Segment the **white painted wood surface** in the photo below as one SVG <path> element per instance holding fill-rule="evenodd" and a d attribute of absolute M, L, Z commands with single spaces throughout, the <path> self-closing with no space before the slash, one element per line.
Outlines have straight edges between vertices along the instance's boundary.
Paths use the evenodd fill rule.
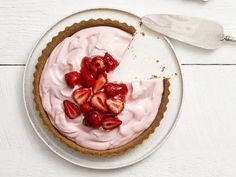
<path fill-rule="evenodd" d="M 123 169 L 103 171 L 85 169 L 71 164 L 58 157 L 44 145 L 34 132 L 28 120 L 23 106 L 22 89 L 22 79 L 24 66 L 11 66 L 15 64 L 25 64 L 27 56 L 33 45 L 44 31 L 51 25 L 66 15 L 83 9 L 95 7 L 112 7 L 127 10 L 139 15 L 156 12 L 161 13 L 174 13 L 207 17 L 221 22 L 225 27 L 225 31 L 229 34 L 236 35 L 236 0 L 211 0 L 206 3 L 196 0 L 151 0 L 147 1 L 141 0 L 134 1 L 130 0 L 99 0 L 93 1 L 71 0 L 54 0 L 48 1 L 24 0 L 20 1 L 14 0 L 0 0 L 0 111 L 1 115 L 0 142 L 0 177 L 29 177 L 42 176 L 55 177 L 65 176 L 72 177 L 76 176 L 91 177 L 99 176 L 142 177 L 172 176 L 181 177 L 236 177 L 236 171 L 236 108 L 236 65 L 210 65 L 214 64 L 236 64 L 236 45 L 227 44 L 217 51 L 206 51 L 188 46 L 175 41 L 174 44 L 181 63 L 186 64 L 210 64 L 208 65 L 183 65 L 184 87 L 185 93 L 183 107 L 176 126 L 171 135 L 161 148 L 147 159 L 135 165 Z"/>
<path fill-rule="evenodd" d="M 81 0 L 43 0 L 39 1 L 35 0 L 24 0 L 20 1 L 16 0 L 0 0 L 0 34 L 1 38 L 0 43 L 0 51 L 1 55 L 0 60 L 1 63 L 25 63 L 28 53 L 34 44 L 45 31 L 52 25 L 60 19 L 74 12 L 84 9 L 98 7 L 108 7 L 121 9 L 129 11 L 141 16 L 150 13 L 173 13 L 189 15 L 193 15 L 201 17 L 205 17 L 216 20 L 224 26 L 226 34 L 236 35 L 236 4 L 235 0 L 211 0 L 208 2 L 202 2 L 198 0 L 134 0 L 104 0 L 88 1 L 88 2 Z M 236 63 L 235 55 L 236 55 L 235 45 L 229 43 L 225 44 L 222 48 L 216 51 L 206 51 L 183 45 L 178 42 L 174 42 L 177 51 L 182 63 Z"/>

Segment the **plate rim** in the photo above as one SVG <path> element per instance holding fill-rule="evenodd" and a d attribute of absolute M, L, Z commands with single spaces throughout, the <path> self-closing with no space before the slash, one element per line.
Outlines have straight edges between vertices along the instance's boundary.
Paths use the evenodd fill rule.
<path fill-rule="evenodd" d="M 102 170 L 117 169 L 130 166 L 135 164 L 145 159 L 158 149 L 165 143 L 175 127 L 179 118 L 179 116 L 182 110 L 182 107 L 184 99 L 184 85 L 182 71 L 182 67 L 176 54 L 176 52 L 173 45 L 167 37 L 163 35 L 162 36 L 169 46 L 176 59 L 177 64 L 179 68 L 179 73 L 181 85 L 181 91 L 180 89 L 181 95 L 180 102 L 176 116 L 168 131 L 164 137 L 163 138 L 161 142 L 150 151 L 141 157 L 131 162 L 120 164 L 119 166 L 107 167 L 92 167 L 88 165 L 81 163 L 77 163 L 64 156 L 58 152 L 51 146 L 48 143 L 41 135 L 34 124 L 35 123 L 31 120 L 29 111 L 27 107 L 26 99 L 25 86 L 26 73 L 31 59 L 34 51 L 37 46 L 45 35 L 58 24 L 66 19 L 79 13 L 82 13 L 90 11 L 100 10 L 115 11 L 128 14 L 133 16 L 139 19 L 141 19 L 139 16 L 129 11 L 113 8 L 102 8 L 98 7 L 100 8 L 90 8 L 77 11 L 63 17 L 58 20 L 47 28 L 38 39 L 34 44 L 28 55 L 25 67 L 24 69 L 22 87 L 24 105 L 28 119 L 37 135 L 44 143 L 49 149 L 63 159 L 77 166 L 84 167 L 84 168 Z"/>

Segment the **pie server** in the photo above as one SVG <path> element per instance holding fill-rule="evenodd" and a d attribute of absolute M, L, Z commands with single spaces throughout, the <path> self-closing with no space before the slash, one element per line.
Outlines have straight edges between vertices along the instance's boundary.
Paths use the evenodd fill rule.
<path fill-rule="evenodd" d="M 214 21 L 201 18 L 184 16 L 179 15 L 161 14 L 150 14 L 150 15 L 143 16 L 141 20 L 144 25 L 153 30 L 166 36 L 180 41 L 191 45 L 206 49 L 215 49 L 219 48 L 224 41 L 231 41 L 236 42 L 236 38 L 231 36 L 224 35 L 224 31 L 223 26 L 218 23 Z"/>

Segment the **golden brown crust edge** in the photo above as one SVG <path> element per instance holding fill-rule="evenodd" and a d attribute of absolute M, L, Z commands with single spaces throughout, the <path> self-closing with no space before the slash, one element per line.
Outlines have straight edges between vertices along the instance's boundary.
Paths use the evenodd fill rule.
<path fill-rule="evenodd" d="M 68 139 L 59 132 L 51 123 L 46 112 L 45 111 L 41 102 L 41 98 L 39 92 L 39 85 L 41 74 L 43 70 L 45 64 L 49 56 L 53 50 L 62 40 L 78 31 L 89 27 L 98 26 L 110 26 L 118 28 L 130 33 L 133 34 L 136 32 L 135 27 L 129 26 L 125 23 L 121 23 L 117 21 L 113 21 L 109 19 L 104 20 L 102 19 L 98 19 L 96 20 L 92 19 L 87 21 L 81 21 L 80 23 L 76 23 L 69 27 L 66 27 L 64 31 L 60 32 L 57 36 L 53 37 L 52 41 L 48 43 L 46 47 L 42 52 L 41 56 L 39 57 L 38 61 L 34 75 L 33 86 L 33 92 L 35 105 L 38 112 L 43 122 L 46 126 L 50 132 L 52 132 L 54 136 L 61 142 L 74 149 L 82 153 L 97 156 L 109 156 L 119 154 L 128 150 L 143 142 L 147 138 L 148 138 L 150 134 L 154 132 L 155 128 L 159 125 L 162 118 L 166 109 L 166 106 L 168 102 L 169 88 L 170 83 L 168 79 L 164 79 L 164 90 L 161 104 L 159 108 L 157 116 L 149 128 L 145 130 L 142 134 L 130 142 L 126 144 L 119 147 L 107 150 L 96 150 L 90 149 L 80 146 L 71 140 Z"/>

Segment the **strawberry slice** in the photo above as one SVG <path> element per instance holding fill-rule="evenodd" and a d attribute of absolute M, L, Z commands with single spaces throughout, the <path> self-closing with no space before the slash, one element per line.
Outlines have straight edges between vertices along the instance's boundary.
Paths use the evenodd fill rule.
<path fill-rule="evenodd" d="M 87 126 L 89 126 L 95 128 L 99 128 L 101 126 L 102 120 L 103 115 L 101 113 L 97 112 L 93 111 L 95 112 L 92 112 L 86 115 L 83 121 L 83 123 Z"/>
<path fill-rule="evenodd" d="M 100 74 L 95 82 L 95 83 L 93 87 L 93 92 L 95 93 L 101 89 L 102 89 L 105 84 L 106 84 L 108 80 L 107 81 L 107 76 L 104 72 L 104 74 Z"/>
<path fill-rule="evenodd" d="M 119 65 L 118 61 L 112 57 L 109 53 L 106 52 L 103 58 L 104 58 L 104 59 L 106 66 L 106 70 L 107 72 L 112 71 Z"/>
<path fill-rule="evenodd" d="M 120 94 L 126 95 L 128 93 L 128 89 L 126 85 L 126 84 L 121 83 L 121 84 L 112 83 L 108 83 L 104 88 L 104 91 L 108 97 L 113 97 Z"/>
<path fill-rule="evenodd" d="M 96 75 L 97 71 L 96 65 L 95 67 L 91 62 L 89 57 L 84 57 L 81 62 L 81 69 L 85 69 Z"/>
<path fill-rule="evenodd" d="M 123 101 L 121 102 L 125 102 L 126 98 L 126 96 L 122 94 L 118 94 L 120 95 L 117 95 L 113 98 L 117 100 L 117 99 Z"/>
<path fill-rule="evenodd" d="M 72 88 L 74 88 L 75 85 L 79 85 L 81 82 L 81 80 L 80 73 L 76 71 L 71 71 L 73 72 L 70 72 L 66 74 L 65 75 L 65 80 L 68 86 Z"/>
<path fill-rule="evenodd" d="M 66 114 L 68 118 L 73 119 L 80 115 L 80 111 L 79 107 L 75 104 L 68 100 L 64 100 L 63 102 L 65 114 Z"/>
<path fill-rule="evenodd" d="M 80 105 L 86 103 L 91 94 L 91 90 L 88 88 L 79 88 L 75 90 L 72 94 L 73 99 Z"/>
<path fill-rule="evenodd" d="M 104 130 L 112 130 L 117 127 L 121 125 L 122 123 L 122 121 L 115 117 L 109 116 L 105 117 L 103 117 L 102 122 L 102 126 Z"/>
<path fill-rule="evenodd" d="M 106 104 L 111 112 L 115 114 L 119 114 L 124 108 L 124 102 L 122 102 L 122 101 L 118 99 L 111 98 L 106 100 Z"/>
<path fill-rule="evenodd" d="M 102 73 L 104 73 L 106 70 L 106 64 L 104 58 L 100 56 L 97 56 L 93 58 L 91 64 L 92 62 L 92 64 L 95 68 L 96 66 L 97 72 Z"/>
<path fill-rule="evenodd" d="M 88 57 L 84 57 L 83 59 L 82 57 L 81 66 L 80 64 L 81 68 L 83 68 L 89 69 L 88 66 L 89 68 L 90 58 Z"/>
<path fill-rule="evenodd" d="M 81 68 L 87 68 L 85 69 L 90 70 L 90 64 L 91 66 L 90 59 L 89 57 L 84 57 L 81 62 Z"/>
<path fill-rule="evenodd" d="M 90 104 L 88 101 L 87 103 L 85 103 L 81 105 L 80 104 L 80 109 L 82 113 L 87 114 L 93 111 L 94 111 L 94 109 Z"/>
<path fill-rule="evenodd" d="M 92 98 L 91 99 L 91 104 L 95 109 L 106 112 L 107 111 L 106 104 L 106 97 L 105 93 L 101 92 L 94 94 Z"/>
<path fill-rule="evenodd" d="M 84 87 L 92 87 L 95 83 L 95 78 L 93 74 L 85 68 L 81 68 L 81 72 L 82 84 Z"/>
<path fill-rule="evenodd" d="M 121 94 L 126 95 L 128 92 L 128 88 L 126 84 L 122 83 L 120 84 L 121 90 Z"/>

